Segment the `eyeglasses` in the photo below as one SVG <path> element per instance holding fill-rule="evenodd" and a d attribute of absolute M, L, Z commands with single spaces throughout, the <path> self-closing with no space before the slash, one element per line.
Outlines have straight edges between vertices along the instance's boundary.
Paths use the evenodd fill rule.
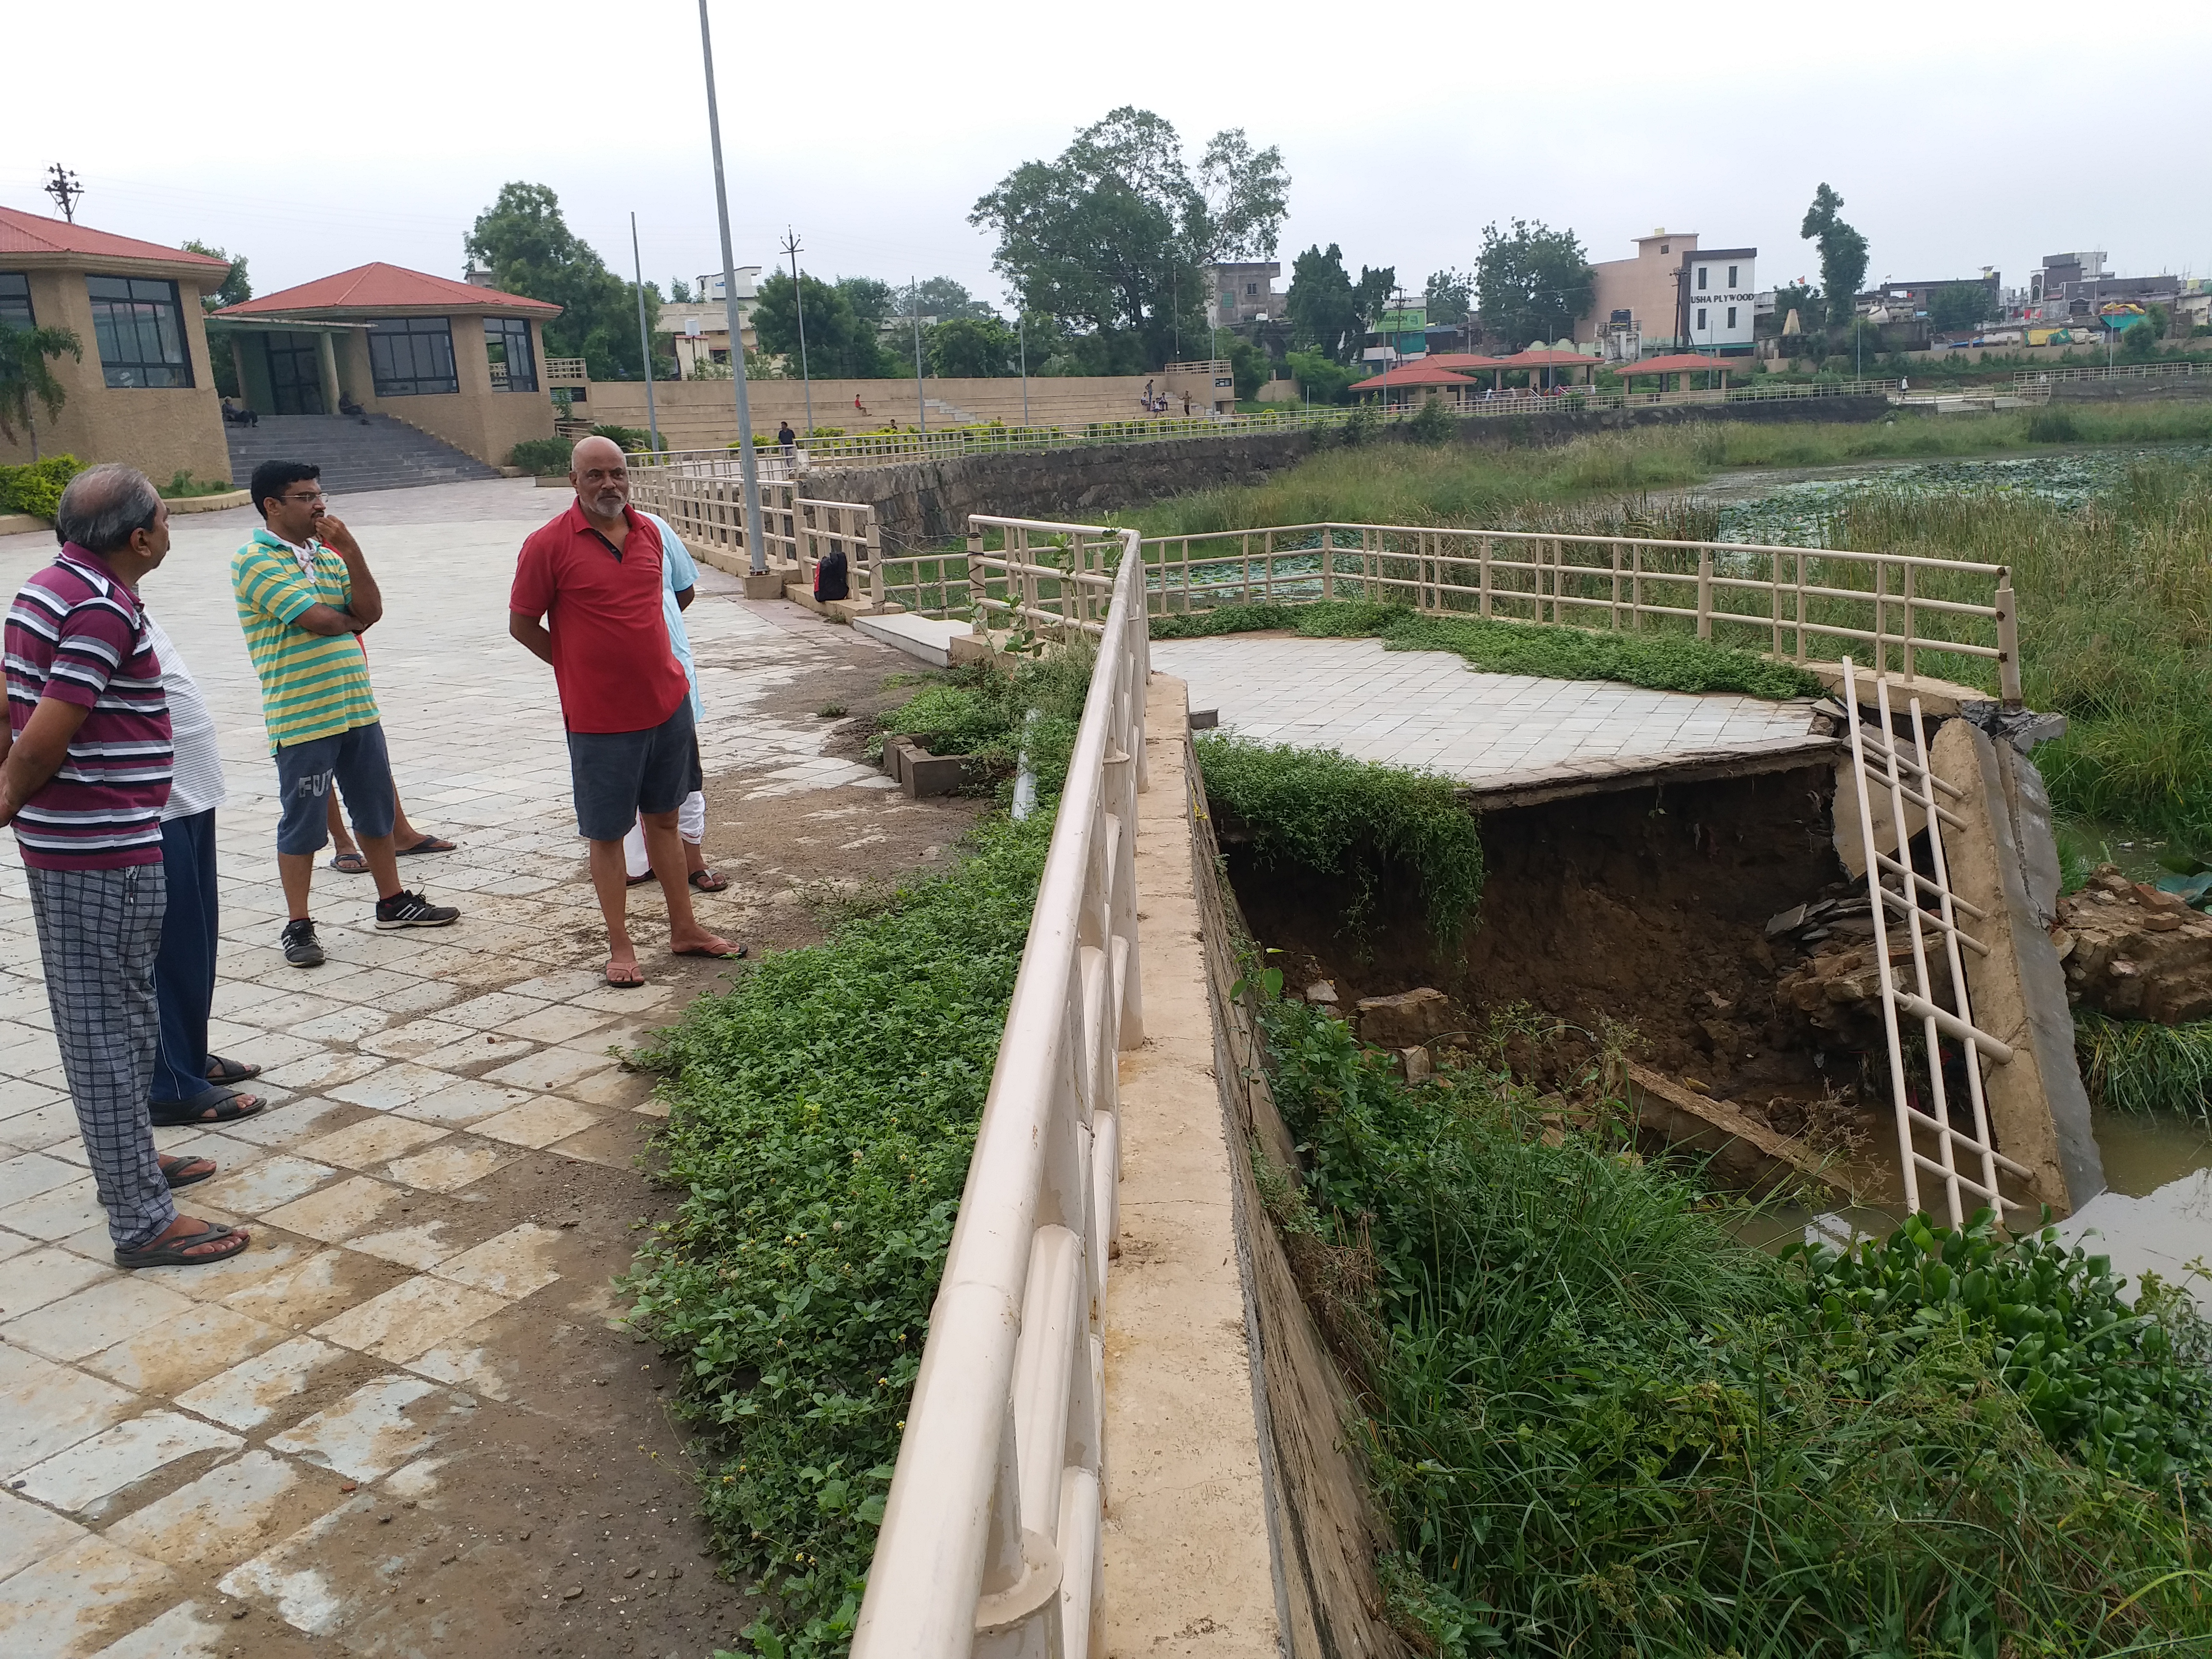
<path fill-rule="evenodd" d="M 302 503 L 313 502 L 324 502 L 326 499 L 324 492 L 318 490 L 311 494 L 304 495 L 288 493 L 280 498 L 286 501 Z"/>

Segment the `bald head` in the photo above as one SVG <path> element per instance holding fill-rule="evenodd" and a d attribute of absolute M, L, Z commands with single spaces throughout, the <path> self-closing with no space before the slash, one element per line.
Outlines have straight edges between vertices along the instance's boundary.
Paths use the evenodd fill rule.
<path fill-rule="evenodd" d="M 591 435 L 578 441 L 573 450 L 569 477 L 580 507 L 589 520 L 604 531 L 621 520 L 630 493 L 625 453 L 618 444 L 605 436 Z"/>
<path fill-rule="evenodd" d="M 53 522 L 58 540 L 76 544 L 104 556 L 130 551 L 136 538 L 159 535 L 166 549 L 166 509 L 150 480 L 140 471 L 120 463 L 107 463 L 76 473 L 62 491 Z"/>

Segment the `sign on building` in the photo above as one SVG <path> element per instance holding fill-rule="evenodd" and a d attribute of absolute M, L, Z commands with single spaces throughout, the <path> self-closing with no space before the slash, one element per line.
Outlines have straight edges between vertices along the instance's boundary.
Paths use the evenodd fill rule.
<path fill-rule="evenodd" d="M 1682 269 L 1685 343 L 1692 350 L 1748 350 L 1753 343 L 1758 295 L 1754 249 L 1693 250 L 1686 258 Z"/>

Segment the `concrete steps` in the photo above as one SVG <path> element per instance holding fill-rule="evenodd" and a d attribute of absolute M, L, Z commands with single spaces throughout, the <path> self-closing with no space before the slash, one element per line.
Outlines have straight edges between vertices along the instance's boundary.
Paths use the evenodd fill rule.
<path fill-rule="evenodd" d="M 321 467 L 321 483 L 330 495 L 349 494 L 447 482 L 498 478 L 500 471 L 393 417 L 380 414 L 360 416 L 262 415 L 256 427 L 226 427 L 232 481 L 243 487 L 257 465 L 270 459 L 302 460 Z"/>

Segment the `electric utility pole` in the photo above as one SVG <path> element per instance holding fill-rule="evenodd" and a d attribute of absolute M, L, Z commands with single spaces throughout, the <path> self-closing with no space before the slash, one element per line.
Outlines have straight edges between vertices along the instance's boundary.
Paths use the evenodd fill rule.
<path fill-rule="evenodd" d="M 725 288 L 725 302 L 735 404 L 746 543 L 750 573 L 756 576 L 767 574 L 766 550 L 760 501 L 757 459 L 753 445 L 748 400 L 741 313 L 735 283 L 735 270 L 726 187 L 707 0 L 698 2 Z"/>
<path fill-rule="evenodd" d="M 652 356 L 641 270 L 635 215 L 631 213 L 633 237 L 633 251 L 641 354 L 645 379 L 649 430 L 653 451 L 658 457 L 661 447 L 659 439 L 653 394 Z"/>
<path fill-rule="evenodd" d="M 1018 332 L 1024 413 L 1023 421 L 1025 428 L 1030 423 L 1030 416 L 1026 373 L 1025 312 L 1018 303 Z"/>
<path fill-rule="evenodd" d="M 44 185 L 44 191 L 55 200 L 64 213 L 66 222 L 73 223 L 74 204 L 84 191 L 76 174 L 57 162 L 50 167 L 51 180 Z"/>
<path fill-rule="evenodd" d="M 918 279 L 910 276 L 915 370 L 916 374 L 919 430 L 926 435 L 927 428 L 926 399 L 923 388 L 923 362 L 920 330 L 919 295 Z"/>
<path fill-rule="evenodd" d="M 797 307 L 798 331 L 802 358 L 802 374 L 807 433 L 811 437 L 813 428 L 811 400 L 811 385 L 804 321 L 803 296 L 797 256 L 803 247 L 788 224 L 782 251 L 791 258 L 794 286 L 794 298 Z"/>

